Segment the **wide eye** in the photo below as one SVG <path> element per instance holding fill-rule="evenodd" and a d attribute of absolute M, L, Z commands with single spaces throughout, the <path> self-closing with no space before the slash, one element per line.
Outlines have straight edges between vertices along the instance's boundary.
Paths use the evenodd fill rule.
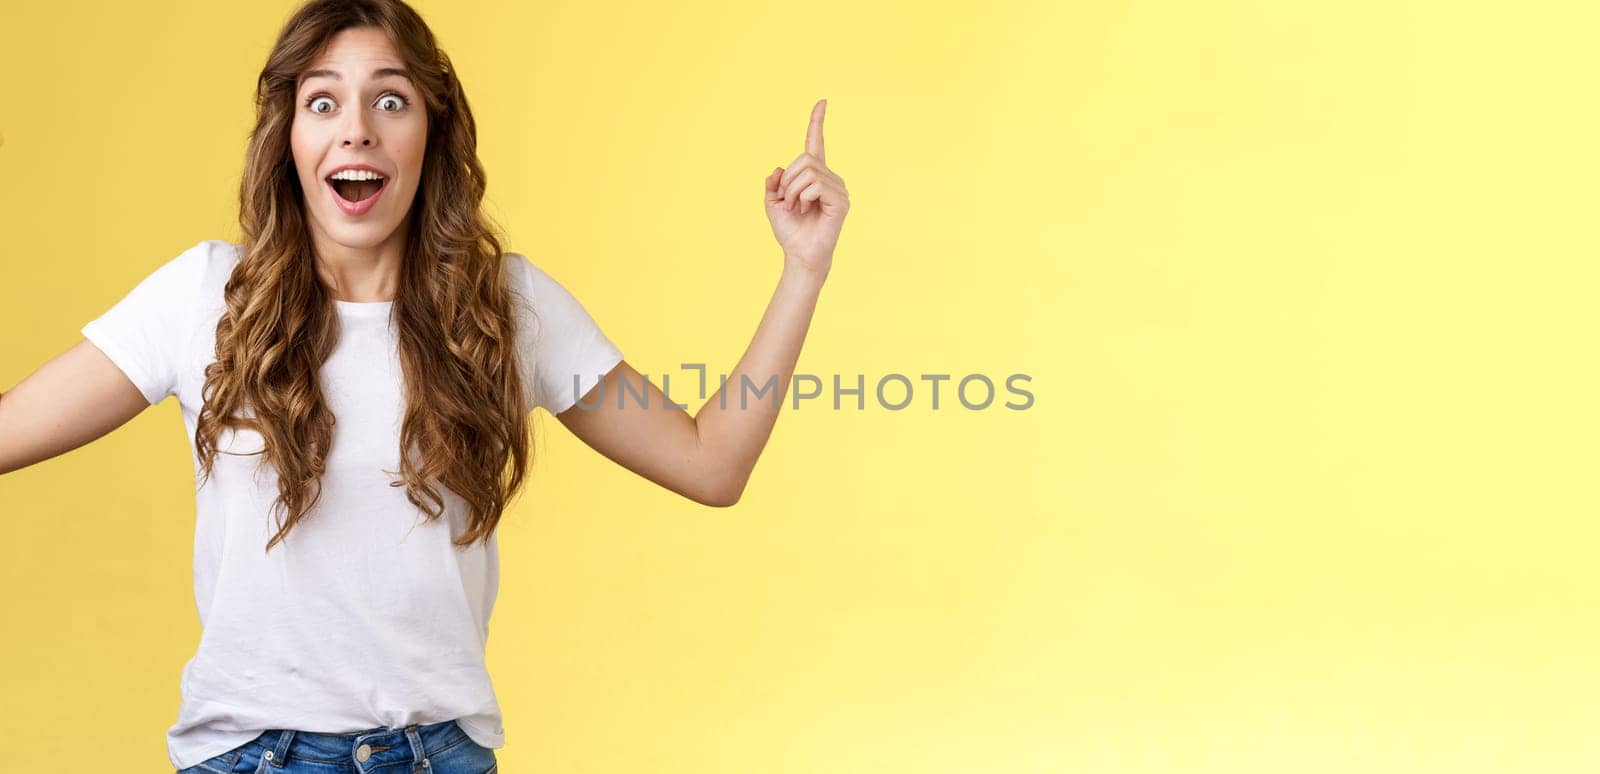
<path fill-rule="evenodd" d="M 319 110 L 316 106 L 320 103 L 326 102 L 332 104 L 331 98 L 324 96 L 318 96 L 311 99 L 306 105 L 313 113 L 324 114 L 331 111 L 331 105 L 328 110 Z"/>
<path fill-rule="evenodd" d="M 392 109 L 387 109 L 387 112 L 396 112 L 406 107 L 407 101 L 403 96 L 391 93 L 380 97 L 378 104 L 381 106 L 387 104 L 395 105 Z"/>

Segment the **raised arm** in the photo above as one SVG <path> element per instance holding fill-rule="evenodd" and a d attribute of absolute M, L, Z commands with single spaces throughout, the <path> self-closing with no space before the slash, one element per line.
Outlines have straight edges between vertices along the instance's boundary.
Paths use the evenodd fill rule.
<path fill-rule="evenodd" d="M 691 417 L 684 409 L 668 406 L 664 394 L 623 360 L 581 401 L 557 415 L 564 425 L 593 449 L 655 483 L 707 505 L 726 506 L 737 503 L 769 438 L 788 391 L 850 201 L 842 179 L 825 166 L 822 128 L 825 100 L 815 104 L 807 131 L 806 150 L 787 168 L 777 168 L 765 179 L 764 204 L 773 232 L 784 252 L 784 268 L 768 307 L 746 351 L 724 385 Z M 644 407 L 635 396 L 645 393 Z"/>
<path fill-rule="evenodd" d="M 9 391 L 0 395 L 0 475 L 59 455 L 93 441 L 120 426 L 151 405 L 131 380 L 100 349 L 85 339 L 41 366 Z"/>

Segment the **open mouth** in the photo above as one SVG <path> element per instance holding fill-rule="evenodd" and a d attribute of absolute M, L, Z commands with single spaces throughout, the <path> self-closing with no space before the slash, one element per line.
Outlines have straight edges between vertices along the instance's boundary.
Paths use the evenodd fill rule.
<path fill-rule="evenodd" d="M 375 194 L 386 184 L 387 180 L 382 178 L 375 180 L 354 180 L 330 179 L 329 182 L 338 196 L 348 202 L 353 203 L 358 203 L 371 197 Z"/>
<path fill-rule="evenodd" d="M 343 212 L 350 215 L 360 215 L 370 210 L 387 184 L 388 179 L 371 172 L 345 170 L 324 179 L 333 194 L 334 201 Z"/>

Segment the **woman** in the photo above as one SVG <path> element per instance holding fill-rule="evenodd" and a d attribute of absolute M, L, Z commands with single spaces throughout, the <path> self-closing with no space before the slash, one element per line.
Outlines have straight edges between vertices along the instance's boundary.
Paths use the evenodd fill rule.
<path fill-rule="evenodd" d="M 522 255 L 504 252 L 479 207 L 485 190 L 474 122 L 460 83 L 421 17 L 399 0 L 318 0 L 299 8 L 283 29 L 258 80 L 257 115 L 241 187 L 242 243 L 204 240 L 158 268 L 106 313 L 83 327 L 84 340 L 0 396 L 0 473 L 17 469 L 84 445 L 170 394 L 179 398 L 196 462 L 195 594 L 204 635 L 183 670 L 180 718 L 168 731 L 169 759 L 182 772 L 410 770 L 444 774 L 493 772 L 504 729 L 483 656 L 498 575 L 495 526 L 530 463 L 528 412 L 543 406 L 584 442 L 631 471 L 702 504 L 727 507 L 737 502 L 775 422 L 849 205 L 844 183 L 824 163 L 821 101 L 813 108 L 804 154 L 765 177 L 763 204 L 785 258 L 776 291 L 729 386 L 777 384 L 777 400 L 711 397 L 692 417 L 632 369 L 575 298 Z"/>

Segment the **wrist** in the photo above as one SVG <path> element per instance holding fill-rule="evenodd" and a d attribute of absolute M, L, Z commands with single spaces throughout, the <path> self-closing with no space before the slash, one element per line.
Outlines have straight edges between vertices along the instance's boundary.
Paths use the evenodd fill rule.
<path fill-rule="evenodd" d="M 786 257 L 784 266 L 779 283 L 780 287 L 802 292 L 817 293 L 826 281 L 827 271 L 819 271 L 807 268 L 801 263 L 793 259 Z"/>

